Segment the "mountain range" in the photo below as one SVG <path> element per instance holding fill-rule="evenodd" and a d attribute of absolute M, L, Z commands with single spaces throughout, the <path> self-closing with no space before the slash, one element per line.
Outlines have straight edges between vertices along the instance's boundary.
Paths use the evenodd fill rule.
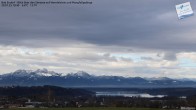
<path fill-rule="evenodd" d="M 4 74 L 0 75 L 0 86 L 38 86 L 49 85 L 65 87 L 137 87 L 187 87 L 195 87 L 196 85 L 196 81 L 185 79 L 187 80 L 178 79 L 174 79 L 165 77 L 157 78 L 149 78 L 133 77 L 113 76 L 97 76 L 91 75 L 83 71 L 80 71 L 76 73 L 71 73 L 67 74 L 57 73 L 53 71 L 49 71 L 46 69 L 39 69 L 34 71 L 30 70 L 18 70 L 14 72 Z"/>

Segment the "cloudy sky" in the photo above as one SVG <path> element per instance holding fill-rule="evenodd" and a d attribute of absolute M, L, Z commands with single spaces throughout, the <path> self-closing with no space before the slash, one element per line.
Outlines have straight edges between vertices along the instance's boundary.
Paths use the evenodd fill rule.
<path fill-rule="evenodd" d="M 78 5 L 40 5 L 36 7 L 0 7 L 0 72 L 1 74 L 16 71 L 14 70 L 20 69 L 35 70 L 41 68 L 46 68 L 52 71 L 64 73 L 83 71 L 96 75 L 118 75 L 136 77 L 134 76 L 147 77 L 160 77 L 183 78 L 196 78 L 196 15 L 182 20 L 178 20 L 175 8 L 175 5 L 186 2 L 188 0 L 91 0 L 94 4 Z M 193 10 L 196 10 L 196 0 L 190 0 Z"/>

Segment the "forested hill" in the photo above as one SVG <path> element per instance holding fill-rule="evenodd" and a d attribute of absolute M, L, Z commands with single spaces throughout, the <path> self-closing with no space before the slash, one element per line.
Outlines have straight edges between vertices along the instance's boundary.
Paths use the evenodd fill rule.
<path fill-rule="evenodd" d="M 48 86 L 40 86 L 24 87 L 17 86 L 7 87 L 0 87 L 0 96 L 26 96 L 24 97 L 29 96 L 42 96 L 46 95 L 59 96 L 65 97 L 64 96 L 74 97 L 81 96 L 91 96 L 95 94 L 94 92 L 93 94 L 93 92 L 82 89 L 65 88 L 54 86 L 50 86 L 46 85 Z"/>

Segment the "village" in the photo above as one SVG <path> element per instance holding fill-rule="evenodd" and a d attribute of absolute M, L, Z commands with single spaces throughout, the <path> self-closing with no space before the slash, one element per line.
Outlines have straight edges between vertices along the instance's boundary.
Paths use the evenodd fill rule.
<path fill-rule="evenodd" d="M 73 97 L 55 97 L 47 95 L 39 98 L 37 96 L 25 97 L 11 97 L 13 96 L 6 97 L 0 97 L 0 107 L 1 109 L 8 108 L 61 108 L 72 107 L 76 108 L 87 107 L 128 107 L 133 108 L 131 107 L 138 108 L 151 108 L 170 109 L 190 110 L 195 110 L 195 99 L 180 98 L 174 97 L 154 98 L 131 97 L 118 97 L 102 96 L 98 97 L 94 96 L 90 97 L 79 97 L 81 96 Z"/>

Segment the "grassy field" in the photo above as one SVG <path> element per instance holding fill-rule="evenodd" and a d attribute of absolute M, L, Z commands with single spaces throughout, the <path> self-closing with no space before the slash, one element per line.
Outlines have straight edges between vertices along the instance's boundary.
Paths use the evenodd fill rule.
<path fill-rule="evenodd" d="M 52 110 L 164 110 L 166 109 L 161 109 L 147 108 L 104 108 L 94 107 L 96 108 L 91 107 L 89 108 L 30 108 L 32 109 L 28 108 L 14 109 L 11 110 L 22 110 L 20 109 L 27 110 L 49 110 L 47 109 Z"/>

